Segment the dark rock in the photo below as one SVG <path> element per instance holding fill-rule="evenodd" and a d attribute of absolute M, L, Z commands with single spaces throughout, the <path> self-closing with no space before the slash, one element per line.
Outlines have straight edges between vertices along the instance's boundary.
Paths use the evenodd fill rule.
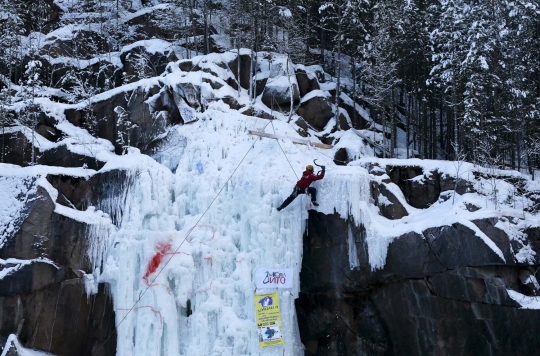
<path fill-rule="evenodd" d="M 42 251 L 41 244 L 45 242 L 49 233 L 49 223 L 55 209 L 55 205 L 47 192 L 41 187 L 37 187 L 36 191 L 26 200 L 24 209 L 27 213 L 24 221 L 20 221 L 13 229 L 14 235 L 6 240 L 0 249 L 0 259 L 16 258 L 26 260 L 34 259 L 43 256 Z M 34 181 L 28 188 L 29 190 L 33 185 L 35 189 L 36 182 Z"/>
<path fill-rule="evenodd" d="M 387 326 L 387 335 L 390 354 L 425 355 L 475 354 L 480 355 L 514 355 L 527 354 L 531 346 L 523 344 L 521 335 L 538 323 L 535 319 L 540 315 L 539 311 L 524 311 L 514 307 L 501 307 L 488 304 L 444 298 L 432 292 L 429 287 L 429 283 L 423 280 L 407 280 L 379 288 L 370 299 L 375 304 L 375 308 Z M 499 320 L 506 320 L 502 324 Z"/>
<path fill-rule="evenodd" d="M 89 168 L 98 170 L 105 164 L 91 157 L 91 152 L 86 156 L 71 152 L 68 148 L 66 144 L 62 144 L 47 150 L 41 151 L 36 147 L 32 147 L 32 142 L 20 131 L 5 133 L 4 138 L 0 133 L 0 142 L 5 143 L 5 154 L 3 158 L 3 162 L 23 166 L 28 166 L 31 162 L 33 149 L 34 155 L 35 163 L 43 165 L 70 167 L 81 167 L 85 165 Z M 39 128 L 45 125 L 39 125 L 38 131 L 43 130 Z"/>
<path fill-rule="evenodd" d="M 2 266 L 1 270 L 14 270 L 7 273 L 0 281 L 0 296 L 6 296 L 18 294 L 28 294 L 42 289 L 51 285 L 56 284 L 65 279 L 66 272 L 63 268 L 52 265 L 54 264 L 37 261 L 26 264 L 9 263 Z"/>
<path fill-rule="evenodd" d="M 183 60 L 177 63 L 180 70 L 185 72 L 189 72 L 193 69 L 194 65 L 192 61 L 190 60 Z"/>
<path fill-rule="evenodd" d="M 50 126 L 44 125 L 39 125 L 36 130 L 36 132 L 48 140 L 52 142 L 57 142 L 62 136 L 61 132 L 59 131 L 55 128 Z"/>
<path fill-rule="evenodd" d="M 296 78 L 298 83 L 300 94 L 301 97 L 305 96 L 309 91 L 309 79 L 305 71 L 303 70 L 297 70 L 295 74 L 296 74 Z"/>
<path fill-rule="evenodd" d="M 388 176 L 385 169 L 384 169 L 377 163 L 369 163 L 367 167 L 369 174 L 371 174 L 375 176 L 381 176 L 386 175 L 388 178 Z M 389 181 L 390 182 L 391 182 L 390 178 Z"/>
<path fill-rule="evenodd" d="M 62 9 L 56 4 L 54 0 L 44 0 L 40 1 L 32 0 L 11 0 L 10 2 L 18 9 L 24 9 L 24 11 L 19 11 L 17 15 L 19 16 L 18 20 L 22 20 L 21 23 L 25 36 L 29 35 L 32 32 L 37 30 L 36 23 L 36 18 L 40 16 L 41 28 L 38 30 L 43 33 L 48 33 L 58 28 L 60 24 Z M 40 7 L 37 6 L 39 3 Z"/>
<path fill-rule="evenodd" d="M 531 345 L 522 343 L 522 335 L 536 329 L 539 324 L 540 311 L 520 309 L 517 303 L 508 296 L 507 288 L 527 294 L 536 292 L 523 284 L 533 272 L 506 263 L 483 242 L 473 231 L 459 224 L 428 229 L 421 235 L 413 232 L 401 236 L 390 243 L 383 269 L 371 270 L 364 228 L 340 218 L 338 214 L 328 215 L 310 211 L 303 247 L 303 258 L 300 274 L 301 293 L 295 302 L 301 339 L 306 348 L 305 355 L 452 355 L 456 354 L 515 355 L 528 354 Z M 480 225 L 489 233 L 495 221 L 481 221 Z M 351 266 L 351 252 L 358 258 L 358 267 Z M 501 247 L 501 240 L 494 236 L 494 242 Z M 540 345 L 540 341 L 535 341 L 534 349 Z M 538 237 L 540 233 L 530 231 Z"/>
<path fill-rule="evenodd" d="M 531 271 L 527 269 L 520 269 L 518 273 L 518 276 L 519 280 L 524 287 L 528 289 L 529 294 L 528 292 L 527 294 L 537 295 L 540 293 L 537 280 L 535 274 Z"/>
<path fill-rule="evenodd" d="M 335 154 L 334 157 L 334 163 L 337 165 L 341 165 L 346 166 L 349 161 L 350 163 L 350 158 L 349 160 L 347 149 L 342 147 L 343 148 L 338 149 Z"/>
<path fill-rule="evenodd" d="M 277 118 L 270 114 L 265 111 L 251 107 L 245 107 L 239 111 L 244 115 L 258 117 L 263 119 L 272 120 L 276 120 Z"/>
<path fill-rule="evenodd" d="M 339 106 L 344 109 L 345 109 L 349 116 L 354 128 L 358 130 L 362 130 L 367 128 L 369 126 L 368 123 L 356 109 L 352 106 L 340 99 L 340 103 Z M 361 107 L 358 105 L 357 103 L 357 107 Z"/>
<path fill-rule="evenodd" d="M 3 134 L 0 133 L 0 144 L 3 145 L 3 153 L 2 162 L 5 163 L 14 164 L 22 166 L 27 166 L 30 161 L 31 163 L 32 151 L 34 151 L 35 157 L 39 157 L 39 151 L 36 147 L 32 147 L 31 141 L 27 139 L 25 135 L 20 131 L 16 131 L 14 132 L 10 132 Z"/>
<path fill-rule="evenodd" d="M 503 254 L 507 264 L 512 265 L 515 263 L 514 258 L 514 254 L 512 253 L 512 249 L 517 252 L 522 246 L 516 241 L 511 241 L 505 232 L 495 226 L 499 220 L 496 218 L 487 218 L 485 219 L 474 220 L 473 223 L 485 234 L 499 247 Z"/>
<path fill-rule="evenodd" d="M 340 129 L 343 130 L 347 130 L 351 128 L 351 127 L 348 122 L 346 117 L 345 116 L 341 111 L 339 114 L 338 124 Z"/>
<path fill-rule="evenodd" d="M 56 202 L 62 205 L 75 208 L 78 210 L 86 210 L 91 199 L 97 178 L 93 177 L 89 179 L 85 178 L 57 175 L 47 175 L 47 180 L 58 192 L 58 197 Z"/>
<path fill-rule="evenodd" d="M 240 56 L 228 63 L 228 67 L 229 67 L 242 88 L 249 89 L 250 82 L 251 78 L 251 56 L 247 54 L 241 54 Z"/>
<path fill-rule="evenodd" d="M 534 251 L 540 251 L 540 227 L 528 227 L 523 230 L 523 231 L 526 236 L 527 236 L 529 243 L 531 247 Z M 540 263 L 540 257 L 537 252 L 536 256 L 535 254 L 535 259 L 536 263 Z"/>
<path fill-rule="evenodd" d="M 32 187 L 36 184 L 36 179 L 29 179 L 23 183 L 30 194 L 24 199 L 25 205 L 20 220 L 14 222 L 14 235 L 8 237 L 0 250 L 0 259 L 14 258 L 27 261 L 4 264 L 3 268 L 11 268 L 10 273 L 0 281 L 0 339 L 5 340 L 9 334 L 17 334 L 22 346 L 61 355 L 113 356 L 116 351 L 115 316 L 112 302 L 103 285 L 99 286 L 97 294 L 88 296 L 85 289 L 84 273 L 93 270 L 87 255 L 90 241 L 88 225 L 55 213 L 55 205 L 46 191 L 39 186 L 33 193 Z M 87 181 L 71 177 L 49 176 L 48 181 L 80 208 L 95 205 L 99 208 L 111 207 L 111 199 L 115 199 L 131 183 L 125 171 L 110 171 L 93 177 Z M 49 259 L 53 264 L 42 261 L 29 261 L 39 257 Z M 116 213 L 110 216 L 117 225 L 119 218 Z"/>
<path fill-rule="evenodd" d="M 23 260 L 29 260 L 41 257 L 47 258 L 59 265 L 75 269 L 90 270 L 85 252 L 88 247 L 85 237 L 89 231 L 87 225 L 65 217 L 54 212 L 55 206 L 48 194 L 43 188 L 38 187 L 36 195 L 28 204 L 25 209 L 29 211 L 29 215 L 17 228 L 13 237 L 7 240 L 0 250 L 0 259 L 15 258 Z"/>
<path fill-rule="evenodd" d="M 41 56 L 51 56 L 52 58 L 67 57 L 71 58 L 90 59 L 94 57 L 98 54 L 98 48 L 102 53 L 110 51 L 109 45 L 106 39 L 100 36 L 98 32 L 79 29 L 74 33 L 72 38 L 68 39 L 60 38 L 52 38 L 47 41 L 48 43 L 44 45 L 40 51 Z"/>
<path fill-rule="evenodd" d="M 308 130 L 309 127 L 305 120 L 303 118 L 299 118 L 295 123 L 301 128 L 305 130 Z"/>
<path fill-rule="evenodd" d="M 387 172 L 392 182 L 396 183 L 403 193 L 408 203 L 413 207 L 421 209 L 427 208 L 438 200 L 441 192 L 440 181 L 440 174 L 432 171 L 430 175 L 425 175 L 419 180 L 419 176 L 423 174 L 423 169 L 420 167 L 394 166 L 387 166 Z"/>
<path fill-rule="evenodd" d="M 268 78 L 264 78 L 262 79 L 256 80 L 256 95 L 257 97 L 263 93 L 267 82 L 268 80 Z"/>
<path fill-rule="evenodd" d="M 387 166 L 386 171 L 390 178 L 393 183 L 397 184 L 401 181 L 411 179 L 423 174 L 423 168 L 418 166 Z"/>
<path fill-rule="evenodd" d="M 427 281 L 430 291 L 434 294 L 441 297 L 460 301 L 486 303 L 493 305 L 497 305 L 519 307 L 517 303 L 509 297 L 506 290 L 507 286 L 504 279 L 500 276 L 501 272 L 516 274 L 518 270 L 497 266 L 489 268 L 484 267 L 476 269 L 465 267 L 457 270 L 442 274 L 435 274 L 428 277 Z M 512 279 L 516 280 L 515 274 Z"/>
<path fill-rule="evenodd" d="M 166 24 L 163 20 L 163 18 L 171 18 L 176 15 L 170 12 L 173 11 L 169 8 L 164 10 L 162 9 L 142 14 L 127 21 L 126 26 L 133 28 L 135 31 L 134 41 L 152 38 L 167 39 L 173 40 L 176 34 L 175 30 Z"/>
<path fill-rule="evenodd" d="M 115 314 L 112 301 L 102 286 L 96 295 L 86 296 L 84 283 L 82 279 L 72 279 L 51 285 L 30 294 L 20 294 L 0 297 L 0 308 L 2 315 L 0 322 L 0 335 L 5 336 L 20 330 L 19 340 L 25 347 L 45 351 L 57 355 L 106 356 L 112 356 L 116 354 Z M 106 344 L 103 343 L 110 334 Z"/>
<path fill-rule="evenodd" d="M 471 203 L 465 203 L 465 208 L 470 212 L 474 212 L 480 210 L 481 208 Z"/>
<path fill-rule="evenodd" d="M 226 97 L 221 98 L 221 100 L 228 105 L 231 109 L 236 110 L 240 109 L 241 107 L 237 100 L 233 97 L 229 96 L 224 96 Z M 253 116 L 252 114 L 251 116 Z"/>
<path fill-rule="evenodd" d="M 162 89 L 160 95 L 161 105 L 171 110 L 171 115 L 167 117 L 172 122 L 165 122 L 162 116 L 158 116 L 150 110 L 157 105 L 147 100 L 159 92 L 161 88 L 157 85 L 149 88 L 139 87 L 131 92 L 121 92 L 112 96 L 106 100 L 93 103 L 93 117 L 89 116 L 87 112 L 81 111 L 66 110 L 66 117 L 72 124 L 86 128 L 100 137 L 108 140 L 114 144 L 117 154 L 122 154 L 123 146 L 129 144 L 134 147 L 144 150 L 154 139 L 165 131 L 166 125 L 174 123 L 179 116 L 171 100 L 172 96 L 170 92 L 166 95 Z M 128 116 L 119 126 L 118 122 L 118 115 L 115 111 L 116 106 L 124 109 Z M 157 94 L 154 99 L 158 99 Z"/>
<path fill-rule="evenodd" d="M 54 166 L 71 167 L 81 167 L 85 166 L 90 169 L 98 170 L 102 168 L 105 163 L 98 160 L 90 149 L 88 151 L 88 155 L 81 155 L 70 151 L 65 143 L 42 153 L 38 161 L 39 164 Z"/>
<path fill-rule="evenodd" d="M 269 80 L 266 84 L 263 91 L 261 101 L 268 107 L 277 110 L 282 107 L 286 108 L 290 108 L 291 102 L 291 86 L 292 88 L 292 103 L 294 104 L 298 102 L 300 98 L 297 84 L 293 82 L 285 87 L 272 85 L 273 83 Z"/>
<path fill-rule="evenodd" d="M 215 80 L 213 80 L 209 78 L 204 77 L 202 80 L 203 83 L 208 83 L 211 87 L 214 90 L 218 90 L 224 86 L 224 85 Z"/>
<path fill-rule="evenodd" d="M 123 72 L 127 82 L 135 82 L 146 77 L 154 77 L 158 76 L 164 72 L 168 63 L 178 60 L 173 50 L 171 49 L 162 53 L 157 52 L 155 53 L 148 53 L 143 45 L 132 48 L 128 51 L 121 54 L 120 58 L 123 64 Z M 144 76 L 140 76 L 139 70 L 143 70 L 146 75 Z"/>
<path fill-rule="evenodd" d="M 181 122 L 181 116 L 178 108 L 174 100 L 172 92 L 168 87 L 164 87 L 160 92 L 160 102 L 161 106 L 165 108 L 169 115 L 169 120 L 172 124 L 176 124 Z"/>
<path fill-rule="evenodd" d="M 473 184 L 469 181 L 461 179 L 458 179 L 457 184 L 455 177 L 450 176 L 446 174 L 440 176 L 440 180 L 441 192 L 451 190 L 455 190 L 458 194 L 462 195 L 466 193 L 476 192 L 475 191 Z"/>
<path fill-rule="evenodd" d="M 374 181 L 371 184 L 371 195 L 379 209 L 380 214 L 385 217 L 392 220 L 400 219 L 404 217 L 409 215 L 407 210 L 392 192 L 388 190 L 387 185 L 384 183 L 379 184 Z"/>
<path fill-rule="evenodd" d="M 308 93 L 314 90 L 319 90 L 320 88 L 319 84 L 316 77 L 310 79 L 307 74 L 304 70 L 297 70 L 296 73 L 296 77 L 298 84 L 301 98 L 302 97 L 304 96 Z"/>
<path fill-rule="evenodd" d="M 387 326 L 372 302 L 361 294 L 337 294 L 332 291 L 314 294 L 308 293 L 300 293 L 299 298 L 294 301 L 300 326 L 300 337 L 306 348 L 305 355 L 390 355 L 391 346 L 388 337 Z"/>
<path fill-rule="evenodd" d="M 454 269 L 463 266 L 480 266 L 504 264 L 501 258 L 477 236 L 474 231 L 460 224 L 453 224 L 453 225 L 440 228 L 433 228 L 425 230 L 423 233 L 431 249 L 445 267 L 449 269 Z M 499 248 L 506 248 L 498 245 Z"/>
<path fill-rule="evenodd" d="M 333 113 L 330 105 L 327 100 L 324 96 L 315 96 L 310 99 L 301 103 L 296 113 L 303 118 L 307 123 L 314 127 L 318 129 L 323 129 L 329 121 L 333 116 Z"/>

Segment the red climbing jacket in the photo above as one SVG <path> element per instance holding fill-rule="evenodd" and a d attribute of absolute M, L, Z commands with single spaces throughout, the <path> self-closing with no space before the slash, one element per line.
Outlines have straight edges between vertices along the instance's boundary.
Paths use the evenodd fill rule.
<path fill-rule="evenodd" d="M 323 179 L 323 178 L 325 174 L 325 170 L 323 170 L 316 175 L 314 175 L 311 171 L 307 170 L 303 172 L 303 176 L 302 177 L 297 183 L 297 187 L 301 188 L 305 188 L 309 187 L 312 182 L 318 180 Z"/>

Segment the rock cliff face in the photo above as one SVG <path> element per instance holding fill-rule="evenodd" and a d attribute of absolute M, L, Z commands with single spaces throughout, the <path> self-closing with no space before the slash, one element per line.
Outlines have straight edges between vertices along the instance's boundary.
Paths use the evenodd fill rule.
<path fill-rule="evenodd" d="M 368 246 L 364 229 L 336 214 L 327 216 L 311 210 L 304 239 L 301 278 L 301 294 L 296 303 L 302 341 L 306 347 L 307 355 L 524 355 L 540 347 L 539 339 L 530 334 L 538 328 L 540 311 L 524 309 L 509 296 L 508 290 L 514 290 L 526 295 L 537 295 L 537 288 L 529 283 L 539 267 L 538 258 L 526 263 L 516 261 L 513 255 L 515 241 L 499 228 L 497 222 L 505 222 L 505 217 L 480 219 L 472 222 L 500 248 L 506 262 L 480 239 L 471 228 L 458 223 L 427 229 L 421 233 L 411 232 L 398 237 L 388 247 L 386 263 L 382 269 L 373 270 L 369 263 Z M 433 195 L 410 196 L 410 185 L 403 183 L 407 199 L 432 199 Z M 538 227 L 527 232 L 530 244 L 534 250 Z M 441 183 L 440 177 L 434 179 L 429 190 Z M 351 260 L 358 259 L 358 267 L 351 268 Z M 374 195 L 385 192 L 376 188 Z"/>
<path fill-rule="evenodd" d="M 14 222 L 15 235 L 3 243 L 0 249 L 0 258 L 3 259 L 0 284 L 0 343 L 5 344 L 9 334 L 16 334 L 22 345 L 58 355 L 114 355 L 116 351 L 115 316 L 112 301 L 104 285 L 100 286 L 96 294 L 88 296 L 85 286 L 85 275 L 93 270 L 88 258 L 89 240 L 89 225 L 69 218 L 55 211 L 55 205 L 48 192 L 30 178 L 25 181 L 27 190 L 35 192 L 26 197 L 20 220 Z M 121 173 L 110 172 L 97 175 L 90 179 L 53 175 L 47 177 L 49 183 L 58 190 L 57 204 L 76 207 L 81 210 L 105 201 L 113 192 L 112 188 L 124 179 Z"/>

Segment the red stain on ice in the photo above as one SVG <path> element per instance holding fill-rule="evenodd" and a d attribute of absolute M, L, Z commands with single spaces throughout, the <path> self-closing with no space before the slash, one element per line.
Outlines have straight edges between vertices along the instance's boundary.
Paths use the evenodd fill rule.
<path fill-rule="evenodd" d="M 169 252 L 171 248 L 171 244 L 170 243 L 166 243 L 161 242 L 156 245 L 157 251 L 153 257 L 148 264 L 146 272 L 143 278 L 147 284 L 148 286 L 149 284 L 148 277 L 157 270 L 163 259 L 164 255 L 165 255 Z"/>

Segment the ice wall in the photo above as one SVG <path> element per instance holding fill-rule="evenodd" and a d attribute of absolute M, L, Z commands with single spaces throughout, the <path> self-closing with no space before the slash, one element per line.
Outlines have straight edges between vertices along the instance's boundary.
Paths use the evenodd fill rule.
<path fill-rule="evenodd" d="M 275 209 L 290 193 L 303 168 L 315 158 L 322 162 L 332 162 L 319 151 L 311 147 L 295 145 L 286 140 L 280 142 L 291 166 L 276 140 L 257 138 L 246 133 L 250 129 L 292 136 L 298 136 L 286 123 L 259 119 L 221 111 L 217 107 L 202 114 L 198 122 L 175 128 L 174 140 L 156 156 L 163 164 L 148 159 L 131 170 L 133 183 L 126 194 L 122 217 L 117 230 L 96 229 L 94 239 L 99 246 L 92 251 L 96 266 L 103 264 L 102 274 L 96 269 L 95 280 L 110 283 L 117 315 L 118 333 L 118 355 L 304 355 L 295 316 L 294 299 L 298 296 L 303 234 L 309 205 L 306 196 L 301 196 L 280 213 Z M 286 347 L 258 348 L 253 295 L 274 290 L 255 290 L 254 275 L 258 267 L 275 268 L 295 268 L 295 280 L 293 290 L 279 290 Z M 370 195 L 364 168 L 355 167 L 351 170 L 329 166 L 326 180 L 314 184 L 320 188 L 319 202 L 321 211 L 337 211 L 344 216 L 351 214 L 357 219 L 361 219 L 362 200 Z M 178 162 L 174 173 L 164 165 Z"/>

